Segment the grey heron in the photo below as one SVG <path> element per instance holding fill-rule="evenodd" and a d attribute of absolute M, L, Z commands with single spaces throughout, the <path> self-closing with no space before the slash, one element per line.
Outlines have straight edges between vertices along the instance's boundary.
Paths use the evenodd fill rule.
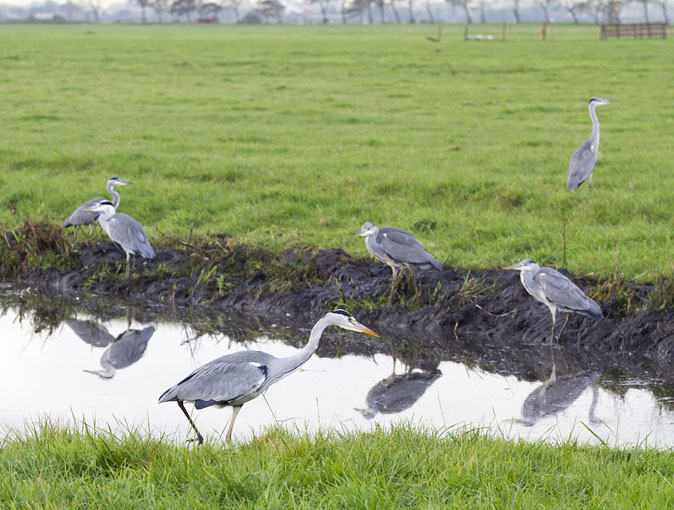
<path fill-rule="evenodd" d="M 567 187 L 567 191 L 575 190 L 588 180 L 588 185 L 591 189 L 591 179 L 592 173 L 597 161 L 598 150 L 600 137 L 600 127 L 596 113 L 596 107 L 614 102 L 616 100 L 605 99 L 598 97 L 594 97 L 589 100 L 588 106 L 589 112 L 592 122 L 592 133 L 589 139 L 578 148 L 572 156 L 568 168 Z"/>
<path fill-rule="evenodd" d="M 309 340 L 303 349 L 288 357 L 278 358 L 261 351 L 249 350 L 229 354 L 215 359 L 199 367 L 178 383 L 165 391 L 159 398 L 158 403 L 176 401 L 196 433 L 199 445 L 203 444 L 203 438 L 184 406 L 183 401 L 192 402 L 197 410 L 212 406 L 223 407 L 232 406 L 232 416 L 225 440 L 230 441 L 235 420 L 242 406 L 264 392 L 273 384 L 294 372 L 308 360 L 316 350 L 323 332 L 329 326 L 334 325 L 348 330 L 366 333 L 373 336 L 380 336 L 358 322 L 351 314 L 340 308 L 327 314 L 316 323 L 311 331 Z"/>
<path fill-rule="evenodd" d="M 95 213 L 89 210 L 93 206 L 106 199 L 102 197 L 97 197 L 87 201 L 78 207 L 62 224 L 63 229 L 71 226 L 75 227 L 74 232 L 75 239 L 77 236 L 77 229 L 83 225 L 89 225 L 91 234 L 91 229 L 100 213 Z M 113 205 L 116 209 L 120 202 L 120 195 L 113 187 L 135 183 L 126 180 L 116 176 L 109 179 L 107 185 L 107 192 L 111 195 Z"/>
<path fill-rule="evenodd" d="M 552 331 L 551 342 L 555 340 L 556 310 L 568 313 L 559 338 L 563 335 L 571 313 L 575 312 L 596 319 L 602 319 L 603 315 L 598 304 L 590 298 L 568 278 L 554 269 L 540 266 L 531 259 L 525 259 L 515 265 L 506 267 L 503 269 L 519 271 L 522 284 L 529 294 L 538 301 L 548 306 L 552 316 Z"/>
<path fill-rule="evenodd" d="M 154 259 L 155 253 L 149 242 L 143 226 L 133 218 L 123 213 L 116 213 L 114 205 L 106 200 L 104 200 L 85 210 L 100 213 L 98 220 L 103 229 L 112 241 L 121 247 L 126 254 L 126 268 L 125 277 L 129 279 L 130 273 L 130 255 L 139 254 L 147 259 Z"/>
<path fill-rule="evenodd" d="M 71 319 L 65 322 L 75 334 L 83 341 L 93 347 L 106 347 L 115 341 L 115 337 L 102 325 L 90 320 L 81 320 Z"/>
<path fill-rule="evenodd" d="M 399 269 L 406 268 L 414 275 L 413 268 L 427 269 L 434 268 L 442 271 L 443 266 L 440 262 L 427 252 L 423 245 L 409 232 L 395 227 L 384 227 L 380 229 L 369 221 L 362 225 L 362 229 L 353 236 L 365 237 L 365 246 L 372 256 L 391 267 L 393 276 L 389 303 L 392 301 L 393 295 L 398 282 Z"/>
<path fill-rule="evenodd" d="M 113 377 L 118 369 L 126 368 L 139 360 L 143 355 L 147 347 L 148 343 L 156 330 L 152 325 L 141 330 L 129 328 L 118 336 L 108 347 L 103 353 L 100 359 L 100 363 L 102 370 L 84 370 L 85 372 L 97 375 L 103 379 L 109 379 Z"/>
<path fill-rule="evenodd" d="M 443 374 L 439 369 L 428 371 L 410 371 L 404 374 L 394 374 L 383 379 L 370 389 L 366 397 L 367 408 L 354 408 L 368 420 L 374 418 L 378 413 L 387 414 L 394 414 L 399 413 L 409 408 L 417 402 L 431 385 Z"/>

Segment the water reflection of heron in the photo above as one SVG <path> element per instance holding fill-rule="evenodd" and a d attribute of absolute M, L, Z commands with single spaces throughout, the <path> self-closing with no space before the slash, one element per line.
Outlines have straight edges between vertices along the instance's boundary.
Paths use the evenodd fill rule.
<path fill-rule="evenodd" d="M 598 392 L 596 383 L 601 374 L 597 372 L 590 371 L 574 374 L 567 374 L 557 377 L 554 364 L 550 377 L 527 396 L 522 407 L 522 420 L 517 420 L 528 426 L 533 426 L 536 422 L 545 417 L 554 415 L 565 410 L 572 404 L 590 387 L 592 388 L 593 396 L 588 415 L 589 423 L 599 423 L 594 414 L 598 400 Z"/>
<path fill-rule="evenodd" d="M 135 363 L 142 357 L 155 330 L 154 326 L 149 326 L 142 329 L 131 329 L 131 318 L 129 309 L 127 309 L 127 329 L 116 337 L 109 333 L 105 326 L 90 320 L 70 320 L 66 322 L 76 335 L 85 342 L 95 347 L 107 347 L 100 359 L 101 370 L 84 370 L 85 372 L 95 374 L 104 379 L 109 379 L 113 377 L 118 369 L 125 368 Z"/>
<path fill-rule="evenodd" d="M 367 419 L 372 419 L 378 414 L 394 414 L 399 413 L 409 408 L 420 399 L 426 391 L 442 374 L 439 369 L 419 371 L 409 371 L 404 374 L 393 374 L 380 381 L 371 388 L 366 397 L 367 408 L 355 408 Z"/>
<path fill-rule="evenodd" d="M 91 320 L 84 320 L 72 319 L 65 322 L 75 334 L 84 342 L 94 347 L 105 347 L 116 340 L 115 338 L 103 325 Z"/>

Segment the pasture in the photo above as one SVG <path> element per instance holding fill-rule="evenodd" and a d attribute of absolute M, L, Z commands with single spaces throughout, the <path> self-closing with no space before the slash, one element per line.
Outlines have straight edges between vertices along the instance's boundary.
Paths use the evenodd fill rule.
<path fill-rule="evenodd" d="M 673 247 L 674 175 L 672 163 L 674 105 L 671 78 L 674 71 L 671 40 L 599 40 L 598 26 L 551 25 L 546 42 L 540 40 L 540 25 L 510 26 L 507 41 L 463 42 L 463 26 L 445 26 L 439 45 L 426 40 L 437 35 L 436 26 L 159 26 L 89 25 L 55 26 L 10 25 L 0 31 L 0 225 L 7 229 L 21 224 L 26 215 L 61 222 L 81 201 L 104 194 L 107 179 L 115 174 L 137 183 L 121 189 L 121 209 L 146 225 L 151 242 L 219 233 L 232 234 L 235 242 L 279 249 L 299 246 L 340 247 L 353 254 L 366 255 L 363 242 L 351 237 L 366 220 L 411 230 L 442 263 L 463 268 L 498 268 L 527 257 L 575 272 L 604 276 L 616 273 L 640 281 L 672 273 Z M 585 184 L 573 195 L 564 190 L 569 156 L 591 133 L 586 101 L 596 94 L 619 102 L 597 109 L 602 128 L 600 154 L 591 192 Z M 474 26 L 470 32 L 500 35 L 501 25 Z"/>

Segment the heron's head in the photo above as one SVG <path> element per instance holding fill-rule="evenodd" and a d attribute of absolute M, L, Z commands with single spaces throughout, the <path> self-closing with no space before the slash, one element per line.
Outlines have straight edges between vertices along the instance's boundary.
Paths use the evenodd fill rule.
<path fill-rule="evenodd" d="M 599 106 L 608 104 L 614 102 L 616 102 L 616 100 L 606 99 L 599 97 L 594 97 L 589 100 L 589 104 L 592 105 Z"/>
<path fill-rule="evenodd" d="M 90 212 L 99 212 L 104 213 L 108 211 L 115 212 L 115 206 L 111 202 L 107 200 L 103 200 L 92 206 L 83 210 Z"/>
<path fill-rule="evenodd" d="M 369 236 L 375 234 L 378 229 L 377 228 L 373 223 L 369 222 L 365 222 L 362 226 L 360 231 L 353 235 L 356 236 L 360 236 L 364 237 Z"/>
<path fill-rule="evenodd" d="M 379 338 L 379 335 L 360 323 L 348 312 L 342 309 L 338 309 L 326 314 L 330 319 L 332 324 L 348 330 L 365 333 Z"/>
<path fill-rule="evenodd" d="M 121 185 L 125 185 L 129 184 L 133 185 L 134 183 L 121 178 L 116 176 L 109 178 L 108 184 L 114 186 Z"/>
<path fill-rule="evenodd" d="M 506 270 L 516 270 L 521 271 L 535 269 L 539 267 L 537 263 L 530 259 L 524 259 L 517 264 L 503 268 Z"/>

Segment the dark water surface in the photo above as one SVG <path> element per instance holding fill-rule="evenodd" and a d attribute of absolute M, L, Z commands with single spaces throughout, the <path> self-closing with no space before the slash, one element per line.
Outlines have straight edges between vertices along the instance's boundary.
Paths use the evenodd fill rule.
<path fill-rule="evenodd" d="M 555 357 L 555 378 L 528 381 L 500 370 L 496 374 L 480 368 L 479 358 L 405 365 L 386 353 L 369 356 L 344 355 L 338 358 L 314 356 L 301 370 L 271 387 L 265 396 L 246 403 L 238 417 L 234 433 L 235 440 L 245 440 L 275 422 L 300 430 L 336 429 L 341 431 L 368 430 L 375 424 L 385 425 L 401 421 L 437 429 L 479 428 L 501 437 L 553 441 L 577 438 L 582 442 L 605 443 L 611 446 L 651 445 L 666 449 L 674 445 L 673 394 L 646 373 L 618 380 L 592 369 L 571 369 L 559 352 Z M 157 404 L 158 395 L 198 366 L 218 356 L 244 349 L 259 349 L 281 357 L 296 352 L 284 334 L 285 341 L 275 340 L 273 327 L 253 342 L 238 343 L 225 334 L 200 334 L 191 326 L 168 321 L 138 322 L 133 311 L 118 318 L 102 321 L 78 311 L 51 329 L 36 327 L 35 315 L 6 304 L 0 320 L 0 386 L 4 389 L 0 404 L 0 430 L 3 436 L 11 429 L 21 429 L 45 416 L 70 422 L 75 418 L 116 430 L 137 426 L 156 435 L 168 434 L 180 441 L 192 436 L 189 425 L 175 403 Z M 231 410 L 210 408 L 194 413 L 199 428 L 207 437 L 220 438 L 231 415 Z M 552 373 L 552 358 L 549 350 L 539 354 Z M 302 345 L 308 337 L 308 331 L 297 332 L 296 345 Z"/>

